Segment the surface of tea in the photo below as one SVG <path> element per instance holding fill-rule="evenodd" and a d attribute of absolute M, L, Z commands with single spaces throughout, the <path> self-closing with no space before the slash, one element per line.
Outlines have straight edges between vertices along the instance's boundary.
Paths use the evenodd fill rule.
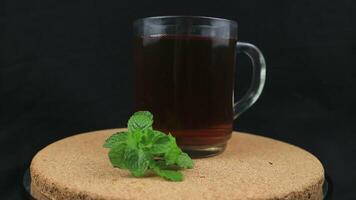
<path fill-rule="evenodd" d="M 233 95 L 235 55 L 235 46 L 236 40 L 219 38 L 211 38 L 195 36 L 171 36 L 162 36 L 136 37 L 134 43 L 135 67 L 136 78 L 135 85 L 135 110 L 150 110 L 155 116 L 154 128 L 172 133 L 176 138 L 179 144 L 185 146 L 198 146 L 222 144 L 226 142 L 231 135 L 233 119 Z"/>

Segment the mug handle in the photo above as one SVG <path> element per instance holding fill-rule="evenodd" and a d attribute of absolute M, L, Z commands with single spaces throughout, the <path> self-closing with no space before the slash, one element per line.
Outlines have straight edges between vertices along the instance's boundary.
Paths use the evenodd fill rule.
<path fill-rule="evenodd" d="M 255 103 L 259 97 L 262 92 L 265 82 L 266 71 L 266 67 L 265 60 L 261 51 L 255 46 L 249 43 L 241 42 L 237 42 L 236 45 L 237 53 L 243 53 L 247 55 L 250 59 L 252 63 L 252 68 L 253 68 L 251 84 L 246 94 L 238 101 L 234 103 L 234 119 L 235 119 Z"/>

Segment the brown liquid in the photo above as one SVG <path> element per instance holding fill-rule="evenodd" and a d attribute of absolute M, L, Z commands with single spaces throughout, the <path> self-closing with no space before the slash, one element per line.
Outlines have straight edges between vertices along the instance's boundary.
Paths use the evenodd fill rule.
<path fill-rule="evenodd" d="M 167 132 L 172 133 L 177 139 L 178 144 L 185 146 L 207 146 L 223 144 L 230 138 L 232 130 L 233 116 L 233 81 L 235 58 L 235 46 L 236 40 L 219 38 L 211 38 L 195 36 L 176 36 L 167 36 L 139 37 L 135 38 L 135 63 L 136 67 L 135 96 L 135 110 L 150 110 L 154 115 L 154 128 Z"/>

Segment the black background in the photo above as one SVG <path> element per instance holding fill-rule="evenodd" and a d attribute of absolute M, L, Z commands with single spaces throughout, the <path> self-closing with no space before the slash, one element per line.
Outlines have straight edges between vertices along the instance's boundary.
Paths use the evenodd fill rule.
<path fill-rule="evenodd" d="M 356 161 L 354 160 L 356 132 L 354 122 L 356 78 L 356 1 L 350 0 L 335 1 L 313 0 L 287 1 L 283 0 L 273 1 L 241 0 L 221 1 L 146 1 L 50 1 L 0 0 L 0 188 L 1 192 L 0 199 L 20 199 L 22 173 L 29 165 L 31 158 L 39 149 L 60 138 L 85 131 L 125 126 L 127 117 L 132 113 L 133 77 L 132 54 L 132 21 L 136 18 L 159 15 L 175 15 L 180 14 L 213 16 L 237 20 L 239 24 L 239 40 L 250 42 L 260 47 L 266 57 L 268 70 L 265 89 L 259 101 L 236 121 L 235 129 L 260 134 L 292 143 L 306 149 L 318 157 L 333 180 L 335 199 L 356 199 L 354 187 L 356 176 Z M 240 97 L 248 85 L 250 72 L 248 59 L 240 54 L 238 63 L 237 78 L 237 93 Z"/>

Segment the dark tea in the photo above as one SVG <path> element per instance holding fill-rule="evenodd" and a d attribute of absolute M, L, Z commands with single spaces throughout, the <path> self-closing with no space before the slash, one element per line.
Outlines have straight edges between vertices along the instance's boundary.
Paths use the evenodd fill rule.
<path fill-rule="evenodd" d="M 150 110 L 154 115 L 154 128 L 165 132 L 169 132 L 177 138 L 178 144 L 184 148 L 209 146 L 224 145 L 231 135 L 233 122 L 233 96 L 235 53 L 236 40 L 222 38 L 182 35 L 158 35 L 156 36 L 148 36 L 136 37 L 134 43 L 134 59 L 136 68 L 135 71 L 135 110 Z"/>

